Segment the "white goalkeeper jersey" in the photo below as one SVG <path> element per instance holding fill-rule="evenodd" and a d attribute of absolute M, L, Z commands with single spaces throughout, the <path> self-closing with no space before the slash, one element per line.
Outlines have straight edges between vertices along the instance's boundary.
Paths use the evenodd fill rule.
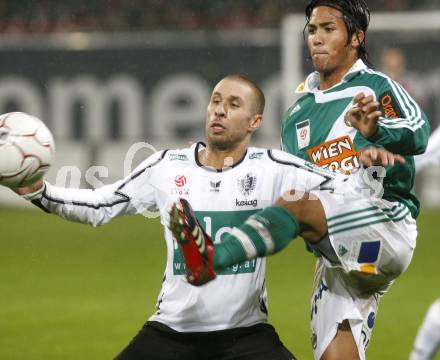
<path fill-rule="evenodd" d="M 175 200 L 180 197 L 187 199 L 192 206 L 200 223 L 216 242 L 220 242 L 222 238 L 232 227 L 237 226 L 258 210 L 271 205 L 287 190 L 307 191 L 332 180 L 332 174 L 289 154 L 276 150 L 249 148 L 243 158 L 232 166 L 221 171 L 202 166 L 198 159 L 198 153 L 204 146 L 201 142 L 187 149 L 158 152 L 147 159 L 126 179 L 94 190 L 84 190 L 60 188 L 47 184 L 37 204 L 50 212 L 70 220 L 96 225 L 105 224 L 113 218 L 125 214 L 139 214 L 157 209 L 160 215 L 167 247 L 167 264 L 162 288 L 157 301 L 157 311 L 149 320 L 160 322 L 179 332 L 203 332 L 249 326 L 267 321 L 267 309 L 265 279 L 265 259 L 246 261 L 220 272 L 215 280 L 201 287 L 196 287 L 187 283 L 184 274 L 184 263 L 181 253 L 168 228 L 169 218 L 168 211 Z"/>

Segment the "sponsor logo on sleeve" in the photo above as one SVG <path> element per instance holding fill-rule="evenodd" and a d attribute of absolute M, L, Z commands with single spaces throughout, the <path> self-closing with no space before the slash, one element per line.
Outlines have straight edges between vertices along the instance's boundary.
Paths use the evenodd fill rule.
<path fill-rule="evenodd" d="M 389 119 L 398 118 L 402 118 L 402 112 L 400 108 L 391 91 L 387 91 L 381 95 L 379 99 L 380 105 L 380 109 L 385 117 Z"/>

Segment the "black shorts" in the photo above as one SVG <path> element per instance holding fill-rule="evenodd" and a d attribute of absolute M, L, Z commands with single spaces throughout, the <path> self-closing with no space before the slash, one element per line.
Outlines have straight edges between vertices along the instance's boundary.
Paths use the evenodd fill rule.
<path fill-rule="evenodd" d="M 263 323 L 252 326 L 211 332 L 184 333 L 178 332 L 158 322 L 147 322 L 126 348 L 117 356 L 115 360 L 239 360 L 295 360 L 294 356 L 286 349 L 280 340 L 273 326 Z"/>

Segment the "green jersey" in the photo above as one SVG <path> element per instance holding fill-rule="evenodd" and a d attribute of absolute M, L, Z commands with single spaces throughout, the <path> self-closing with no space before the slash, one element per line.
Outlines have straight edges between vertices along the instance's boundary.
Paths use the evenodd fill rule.
<path fill-rule="evenodd" d="M 405 157 L 405 163 L 386 168 L 386 176 L 384 180 L 384 199 L 404 203 L 409 209 L 415 219 L 419 212 L 419 202 L 412 191 L 415 173 L 413 156 L 425 152 L 429 135 L 429 123 L 427 117 L 406 90 L 387 76 L 369 68 L 359 59 L 343 78 L 341 82 L 326 90 L 319 90 L 319 73 L 315 72 L 309 75 L 304 83 L 297 88 L 297 92 L 303 94 L 286 112 L 283 117 L 281 136 L 283 150 L 312 162 L 320 166 L 329 168 L 335 171 L 348 171 L 359 166 L 360 150 L 371 145 L 381 147 Z M 351 105 L 353 97 L 361 92 L 374 97 L 380 104 L 382 115 L 378 122 L 378 131 L 372 138 L 366 139 L 354 128 L 344 121 L 344 115 Z"/>

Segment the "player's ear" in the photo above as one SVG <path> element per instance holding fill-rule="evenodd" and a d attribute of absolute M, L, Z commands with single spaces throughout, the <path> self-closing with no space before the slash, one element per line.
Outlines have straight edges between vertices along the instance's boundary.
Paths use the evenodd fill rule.
<path fill-rule="evenodd" d="M 260 114 L 256 114 L 252 116 L 249 125 L 249 131 L 252 132 L 253 132 L 257 130 L 261 127 L 263 120 L 263 116 Z"/>
<path fill-rule="evenodd" d="M 352 36 L 351 42 L 351 46 L 356 49 L 359 49 L 360 45 L 361 45 L 365 38 L 365 34 L 364 31 L 356 31 Z"/>

